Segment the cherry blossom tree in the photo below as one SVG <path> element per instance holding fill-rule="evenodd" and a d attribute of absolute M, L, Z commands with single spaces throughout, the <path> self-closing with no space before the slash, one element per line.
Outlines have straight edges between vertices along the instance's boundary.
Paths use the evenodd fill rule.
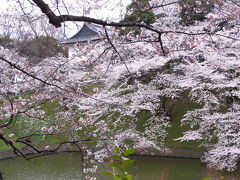
<path fill-rule="evenodd" d="M 116 145 L 121 147 L 132 146 L 139 151 L 150 150 L 161 150 L 165 148 L 164 142 L 167 135 L 167 127 L 171 127 L 171 114 L 178 102 L 185 98 L 189 102 L 196 104 L 198 108 L 189 109 L 181 120 L 182 125 L 189 129 L 175 141 L 198 141 L 208 150 L 202 159 L 210 166 L 220 169 L 234 170 L 240 157 L 239 106 L 240 90 L 239 92 L 240 74 L 239 50 L 240 46 L 239 21 L 239 2 L 232 0 L 211 0 L 207 1 L 193 0 L 191 13 L 187 11 L 185 1 L 159 1 L 151 0 L 143 7 L 137 4 L 140 1 L 133 1 L 141 13 L 152 11 L 155 15 L 155 21 L 150 24 L 143 21 L 116 21 L 96 19 L 85 15 L 92 10 L 88 8 L 83 15 L 79 14 L 75 15 L 76 11 L 62 1 L 55 1 L 50 5 L 41 0 L 31 0 L 29 6 L 42 12 L 56 28 L 63 26 L 65 22 L 87 22 L 101 25 L 105 28 L 112 28 L 111 36 L 105 29 L 104 40 L 83 45 L 77 56 L 83 57 L 84 61 L 78 62 L 59 56 L 45 59 L 39 64 L 30 66 L 27 61 L 13 50 L 2 48 L 0 54 L 1 65 L 0 104 L 1 112 L 0 139 L 14 149 L 16 153 L 24 155 L 16 143 L 24 144 L 34 152 L 39 154 L 44 153 L 56 152 L 63 143 L 74 143 L 80 150 L 85 148 L 87 156 L 92 156 L 100 161 L 104 160 Z M 61 144 L 55 149 L 40 148 L 30 139 L 34 136 L 44 137 L 49 135 L 58 136 Z M 43 105 L 50 102 L 56 102 L 56 110 L 50 116 L 48 110 L 43 108 Z M 94 1 L 86 1 L 88 7 L 95 9 L 102 8 Z M 20 135 L 11 128 L 14 123 L 18 123 L 22 128 Z M 126 34 L 118 33 L 130 27 L 139 28 L 138 34 L 128 29 Z M 192 18 L 194 13 L 203 15 L 200 19 Z M 94 141 L 94 147 L 88 148 L 89 144 L 85 141 Z M 145 114 L 146 118 L 140 118 L 141 114 Z"/>

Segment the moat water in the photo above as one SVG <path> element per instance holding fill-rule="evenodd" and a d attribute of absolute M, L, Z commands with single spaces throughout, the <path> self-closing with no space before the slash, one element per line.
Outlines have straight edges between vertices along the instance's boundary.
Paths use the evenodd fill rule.
<path fill-rule="evenodd" d="M 3 173 L 3 180 L 79 180 L 83 179 L 82 176 L 82 163 L 81 156 L 77 153 L 63 153 L 65 154 L 54 155 L 41 157 L 28 161 L 20 157 L 3 160 L 0 160 L 0 169 Z M 240 180 L 240 170 L 233 173 L 228 173 L 220 172 L 210 169 L 206 168 L 206 166 L 200 163 L 199 159 L 174 158 L 160 157 L 153 157 L 145 156 L 141 157 L 137 156 L 138 157 L 132 157 L 135 161 L 134 166 L 130 168 L 130 173 L 134 175 L 134 179 L 139 180 L 201 180 L 205 177 L 211 177 L 215 180 L 219 180 L 222 175 L 225 177 L 224 180 Z M 110 178 L 102 175 L 102 172 L 98 172 L 96 176 L 97 180 L 106 180 Z M 104 171 L 102 166 L 100 171 Z"/>

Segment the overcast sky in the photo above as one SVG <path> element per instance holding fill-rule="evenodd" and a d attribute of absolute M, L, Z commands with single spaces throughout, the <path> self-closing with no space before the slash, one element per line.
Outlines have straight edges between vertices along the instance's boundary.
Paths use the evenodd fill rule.
<path fill-rule="evenodd" d="M 105 3 L 104 0 L 99 0 L 98 3 L 103 5 L 104 7 L 100 10 L 91 12 L 90 16 L 97 18 L 104 18 L 104 19 L 108 17 L 119 18 L 120 12 L 124 11 L 127 4 L 128 5 L 131 1 L 131 0 L 110 0 L 106 1 L 109 3 Z M 9 11 L 10 9 L 11 11 L 14 7 L 19 6 L 16 2 L 16 0 L 0 0 L 0 13 L 10 12 Z M 74 4 L 79 7 L 81 6 L 80 2 L 84 2 L 84 0 L 83 1 L 75 0 L 65 0 L 63 1 L 67 4 Z M 51 0 L 46 0 L 45 1 L 45 2 L 50 4 Z M 21 2 L 25 2 L 27 5 L 27 0 L 21 0 Z M 119 6 L 119 3 L 120 1 L 122 2 Z M 94 0 L 91 1 L 94 2 Z M 87 0 L 90 1 L 92 0 Z M 80 3 L 75 3 L 78 2 Z M 53 1 L 55 0 L 52 0 Z M 81 9 L 80 10 L 81 12 Z"/>
<path fill-rule="evenodd" d="M 120 14 L 122 13 L 123 14 L 125 10 L 125 7 L 132 1 L 130 0 L 100 0 L 96 2 L 100 4 L 101 4 L 101 9 L 91 11 L 90 15 L 87 15 L 95 18 L 107 20 L 105 19 L 116 21 L 120 19 Z M 83 15 L 83 9 L 80 7 L 92 7 L 96 6 L 96 4 L 92 5 L 93 4 L 87 5 L 81 5 L 87 1 L 94 2 L 94 0 L 80 0 L 82 1 L 76 0 L 64 0 L 65 4 L 73 5 L 73 10 L 75 6 L 75 10 L 70 12 L 70 14 L 77 15 Z M 0 8 L 0 13 L 6 13 L 6 12 L 10 13 L 14 13 L 14 7 L 17 7 L 20 11 L 19 4 L 16 3 L 16 0 L 0 0 L 1 3 Z M 70 24 L 68 31 L 68 36 L 71 36 L 77 32 L 76 27 L 74 23 L 67 23 L 68 25 Z M 55 0 L 45 0 L 45 2 L 50 4 L 49 5 L 51 6 L 51 1 L 55 3 Z M 25 3 L 25 5 L 28 4 L 28 0 L 20 0 L 20 1 Z M 69 8 L 69 10 L 72 10 L 72 8 Z M 63 12 L 63 14 L 65 13 L 67 12 Z"/>
<path fill-rule="evenodd" d="M 0 11 L 1 13 L 6 12 L 7 12 L 7 9 L 13 5 L 13 3 L 14 5 L 13 0 L 0 0 L 1 5 L 0 6 Z"/>

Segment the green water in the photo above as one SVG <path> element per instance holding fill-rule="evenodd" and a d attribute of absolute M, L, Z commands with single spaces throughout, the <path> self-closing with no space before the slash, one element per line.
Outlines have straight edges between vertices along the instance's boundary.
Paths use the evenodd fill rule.
<path fill-rule="evenodd" d="M 4 180 L 82 180 L 81 173 L 82 166 L 81 161 L 81 156 L 77 153 L 68 153 L 66 154 L 56 155 L 40 157 L 31 161 L 27 161 L 22 158 L 15 158 L 3 160 L 0 160 L 0 170 L 5 173 L 3 174 Z M 133 157 L 136 161 L 135 165 L 130 170 L 131 173 L 135 175 L 135 180 L 202 180 L 203 177 L 219 177 L 224 173 L 221 173 L 208 169 L 203 165 L 196 159 L 171 158 L 159 157 Z M 230 174 L 224 174 L 226 180 L 240 180 L 240 173 L 234 173 L 234 175 Z M 107 180 L 108 178 L 102 176 L 98 176 L 97 179 L 100 180 Z"/>

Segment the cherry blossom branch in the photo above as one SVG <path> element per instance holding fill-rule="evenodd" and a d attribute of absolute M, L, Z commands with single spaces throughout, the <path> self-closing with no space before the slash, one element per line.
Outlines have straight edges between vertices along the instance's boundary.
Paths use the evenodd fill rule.
<path fill-rule="evenodd" d="M 109 43 L 117 54 L 122 62 L 126 68 L 129 74 L 130 74 L 129 68 L 127 66 L 124 60 L 114 45 L 109 37 L 108 33 L 105 27 L 104 31 L 105 29 L 105 34 L 107 39 Z"/>
<path fill-rule="evenodd" d="M 148 25 L 144 23 L 124 22 L 110 22 L 85 16 L 76 16 L 68 14 L 69 15 L 56 15 L 51 9 L 48 4 L 47 4 L 42 0 L 32 0 L 41 10 L 48 18 L 49 19 L 49 23 L 53 24 L 56 27 L 61 27 L 62 25 L 61 23 L 68 21 L 77 22 L 75 21 L 83 22 L 87 22 L 96 24 L 104 26 L 121 27 L 135 27 L 144 28 L 153 32 L 158 33 L 156 34 L 163 33 L 173 33 L 191 35 L 202 35 L 209 34 L 209 32 L 205 32 L 193 33 L 181 31 L 165 31 L 159 30 L 150 25 Z M 156 8 L 165 6 L 177 3 L 177 1 L 175 2 L 169 3 L 164 5 L 156 6 Z"/>
<path fill-rule="evenodd" d="M 3 125 L 0 126 L 0 129 L 4 128 L 9 126 L 13 121 L 14 116 L 13 113 L 12 113 L 11 113 L 9 121 Z M 12 100 L 10 99 L 12 98 L 7 97 L 7 99 L 8 99 L 10 104 L 11 110 L 13 112 L 14 109 Z"/>
<path fill-rule="evenodd" d="M 48 102 L 49 101 L 51 100 L 49 99 L 48 99 L 44 100 L 44 101 L 39 103 L 35 105 L 30 106 L 25 109 L 22 111 L 18 111 L 17 114 L 25 113 L 30 110 L 36 107 L 38 107 Z"/>
<path fill-rule="evenodd" d="M 32 78 L 37 80 L 45 84 L 46 85 L 52 86 L 57 88 L 66 92 L 71 92 L 70 90 L 66 89 L 63 88 L 57 85 L 52 83 L 46 82 L 46 80 L 44 80 L 36 76 L 35 75 L 28 72 L 23 69 L 17 65 L 11 62 L 5 58 L 1 56 L 0 55 L 0 60 L 4 61 L 5 62 L 14 68 L 20 71 L 30 77 L 32 77 Z M 78 93 L 76 94 L 80 95 L 91 98 L 91 99 L 99 101 L 106 103 L 107 103 L 106 101 L 99 99 L 95 99 L 97 98 L 91 97 L 91 96 L 84 93 Z"/>
<path fill-rule="evenodd" d="M 158 8 L 162 8 L 167 6 L 179 3 L 179 1 L 176 1 L 168 3 L 158 5 L 154 5 L 146 9 L 144 12 L 154 9 Z"/>
<path fill-rule="evenodd" d="M 11 62 L 4 58 L 5 57 L 0 56 L 0 59 L 16 69 L 29 76 L 29 77 L 33 77 L 32 78 L 37 80 L 47 85 L 56 87 L 62 90 L 63 90 L 63 88 L 57 85 L 51 83 L 45 82 L 47 81 L 40 79 L 42 78 L 39 78 L 33 74 L 30 73 L 26 71 L 17 65 Z"/>
<path fill-rule="evenodd" d="M 239 1 L 229 0 L 227 1 L 229 1 L 236 5 L 236 6 L 240 7 L 240 4 L 236 3 Z"/>

